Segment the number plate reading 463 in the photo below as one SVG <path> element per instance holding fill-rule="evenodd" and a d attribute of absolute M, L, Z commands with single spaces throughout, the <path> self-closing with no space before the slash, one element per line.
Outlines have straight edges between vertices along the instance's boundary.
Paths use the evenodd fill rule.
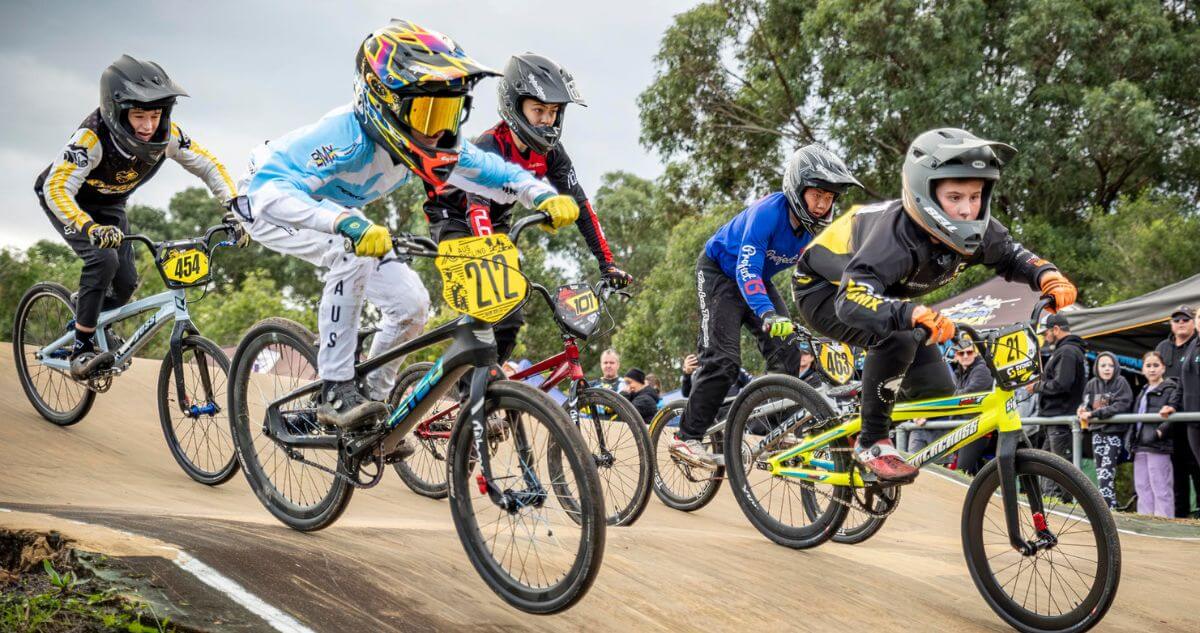
<path fill-rule="evenodd" d="M 506 235 L 495 235 L 447 240 L 439 244 L 436 265 L 442 275 L 444 300 L 456 311 L 490 323 L 500 321 L 523 300 L 527 291 L 526 279 L 519 273 L 519 253 Z"/>

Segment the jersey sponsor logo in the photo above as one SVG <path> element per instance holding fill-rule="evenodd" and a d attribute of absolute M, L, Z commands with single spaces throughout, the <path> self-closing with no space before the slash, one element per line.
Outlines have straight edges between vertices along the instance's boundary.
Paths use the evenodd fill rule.
<path fill-rule="evenodd" d="M 568 187 L 574 188 L 578 183 L 578 179 L 574 168 L 571 168 L 567 175 L 567 181 Z"/>
<path fill-rule="evenodd" d="M 765 284 L 761 278 L 754 278 L 744 282 L 743 286 L 743 290 L 746 295 L 766 294 Z"/>
<path fill-rule="evenodd" d="M 128 169 L 130 170 L 123 170 L 116 173 L 114 177 L 117 182 L 122 184 L 131 182 L 138 178 L 139 174 L 136 170 Z"/>
<path fill-rule="evenodd" d="M 356 200 L 362 201 L 366 200 L 366 198 L 351 191 L 339 184 L 336 187 L 341 193 L 347 196 Z"/>
<path fill-rule="evenodd" d="M 872 311 L 878 311 L 879 306 L 883 303 L 884 298 L 878 296 L 870 286 L 856 282 L 852 279 L 847 279 L 847 284 L 845 292 L 845 298 L 863 307 Z"/>
<path fill-rule="evenodd" d="M 757 249 L 749 245 L 743 245 L 740 250 L 740 254 L 737 266 L 737 275 L 742 284 L 743 291 L 745 295 L 765 294 L 766 290 L 763 280 L 751 270 L 751 258 L 757 254 Z"/>
<path fill-rule="evenodd" d="M 490 212 L 488 208 L 481 206 L 473 206 L 468 211 L 468 225 L 473 235 L 478 236 L 485 236 L 493 234 L 493 227 L 490 216 Z"/>
<path fill-rule="evenodd" d="M 177 127 L 174 128 L 178 134 L 179 142 L 178 142 L 180 150 L 187 150 L 191 148 L 192 144 L 190 137 L 183 133 L 182 130 Z"/>
<path fill-rule="evenodd" d="M 120 185 L 113 185 L 97 179 L 89 179 L 84 182 L 101 193 L 108 194 L 121 194 L 132 190 L 137 186 L 138 182 Z"/>
<path fill-rule="evenodd" d="M 789 256 L 779 253 L 772 249 L 768 249 L 765 255 L 768 260 L 775 264 L 787 266 L 795 264 L 799 259 L 799 254 Z"/>
<path fill-rule="evenodd" d="M 310 156 L 317 167 L 322 167 L 332 163 L 338 157 L 332 145 L 323 145 L 311 152 Z"/>
<path fill-rule="evenodd" d="M 85 147 L 75 144 L 69 144 L 63 154 L 63 160 L 74 164 L 79 167 L 87 167 L 89 163 L 88 153 Z"/>

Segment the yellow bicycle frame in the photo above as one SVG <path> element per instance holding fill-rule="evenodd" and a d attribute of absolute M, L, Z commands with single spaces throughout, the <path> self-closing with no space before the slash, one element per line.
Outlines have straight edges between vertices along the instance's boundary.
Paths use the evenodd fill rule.
<path fill-rule="evenodd" d="M 907 457 L 905 461 L 919 468 L 997 430 L 1004 432 L 1021 430 L 1021 421 L 1011 392 L 997 388 L 992 391 L 920 400 L 895 404 L 892 416 L 894 423 L 921 418 L 931 419 L 968 416 L 972 417 L 920 451 Z M 816 454 L 836 440 L 857 434 L 861 429 L 861 416 L 856 417 L 820 434 L 805 436 L 797 445 L 766 458 L 767 471 L 774 475 L 833 485 L 862 487 L 864 483 L 857 473 L 851 485 L 851 473 L 836 471 L 833 462 Z"/>

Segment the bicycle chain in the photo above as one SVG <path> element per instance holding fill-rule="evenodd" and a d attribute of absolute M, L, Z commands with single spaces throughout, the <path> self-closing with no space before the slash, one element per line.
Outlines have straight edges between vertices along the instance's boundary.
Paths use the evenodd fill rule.
<path fill-rule="evenodd" d="M 806 486 L 812 492 L 822 496 L 831 501 L 852 509 L 857 509 L 874 518 L 885 518 L 895 511 L 899 505 L 898 501 L 891 503 L 890 507 L 884 512 L 878 512 L 867 507 L 863 498 L 860 498 L 856 491 L 858 489 L 852 487 L 851 501 L 847 501 L 840 499 L 808 482 L 798 482 L 802 486 Z M 824 447 L 821 451 L 832 452 L 853 452 L 853 448 L 840 448 Z M 852 457 L 850 473 L 852 477 L 861 468 Z"/>

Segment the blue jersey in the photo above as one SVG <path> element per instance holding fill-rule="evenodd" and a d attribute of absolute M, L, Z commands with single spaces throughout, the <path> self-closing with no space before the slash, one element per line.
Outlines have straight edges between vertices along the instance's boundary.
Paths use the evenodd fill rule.
<path fill-rule="evenodd" d="M 788 203 L 784 194 L 777 192 L 768 195 L 753 203 L 720 228 L 706 243 L 705 254 L 718 265 L 726 275 L 735 280 L 748 306 L 760 317 L 775 309 L 767 293 L 766 282 L 779 272 L 796 264 L 812 236 L 802 229 L 798 232 L 792 228 Z"/>
<path fill-rule="evenodd" d="M 250 168 L 239 187 L 250 199 L 250 213 L 262 213 L 271 223 L 332 233 L 335 218 L 349 209 L 360 208 L 405 184 L 414 175 L 406 165 L 396 163 L 388 152 L 373 141 L 361 127 L 350 106 L 344 106 L 329 113 L 316 123 L 296 130 L 279 139 L 260 146 L 252 153 Z M 469 142 L 462 142 L 457 164 L 449 180 L 451 185 L 504 203 L 520 202 L 530 208 L 537 200 L 556 193 L 555 189 L 518 166 L 505 161 L 497 155 L 482 151 Z"/>

